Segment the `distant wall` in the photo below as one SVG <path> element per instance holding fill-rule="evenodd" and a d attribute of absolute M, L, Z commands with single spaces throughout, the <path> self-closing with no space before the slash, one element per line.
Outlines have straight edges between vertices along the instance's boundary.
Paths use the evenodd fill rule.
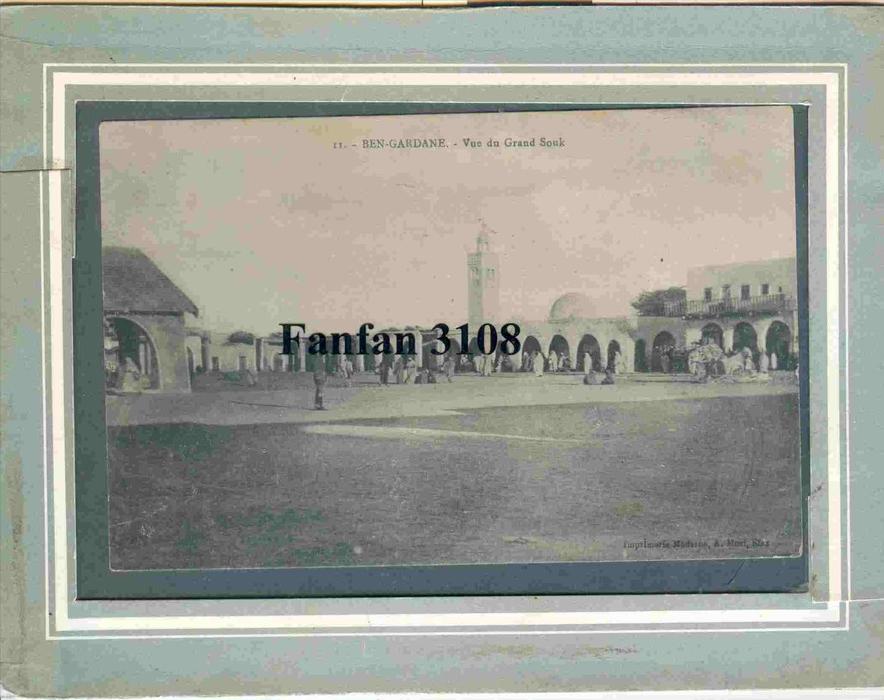
<path fill-rule="evenodd" d="M 211 371 L 215 369 L 214 362 L 217 357 L 217 370 L 226 372 L 237 371 L 243 368 L 253 371 L 257 369 L 256 364 L 256 344 L 236 343 L 227 343 L 230 333 L 220 333 L 212 332 L 207 334 L 209 342 L 208 354 L 209 364 L 205 371 Z M 241 358 L 243 358 L 244 367 L 241 367 Z"/>

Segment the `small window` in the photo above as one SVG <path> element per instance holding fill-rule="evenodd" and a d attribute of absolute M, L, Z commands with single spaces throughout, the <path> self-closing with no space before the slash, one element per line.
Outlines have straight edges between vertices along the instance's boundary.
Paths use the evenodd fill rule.
<path fill-rule="evenodd" d="M 708 301 L 706 302 L 712 301 L 712 288 L 705 288 L 704 291 L 704 301 Z"/>
<path fill-rule="evenodd" d="M 741 285 L 741 300 L 748 300 L 751 295 L 751 285 Z"/>
<path fill-rule="evenodd" d="M 492 267 L 487 270 L 487 274 L 489 279 L 493 279 L 495 275 L 495 271 Z"/>
<path fill-rule="evenodd" d="M 212 370 L 215 371 L 219 371 L 220 368 L 219 359 L 216 355 L 211 358 L 211 362 Z"/>
<path fill-rule="evenodd" d="M 761 286 L 761 295 L 765 296 L 770 294 L 770 287 L 769 283 L 763 283 Z"/>
<path fill-rule="evenodd" d="M 725 299 L 730 299 L 731 295 L 731 286 L 729 285 L 724 285 L 722 288 L 722 298 Z"/>

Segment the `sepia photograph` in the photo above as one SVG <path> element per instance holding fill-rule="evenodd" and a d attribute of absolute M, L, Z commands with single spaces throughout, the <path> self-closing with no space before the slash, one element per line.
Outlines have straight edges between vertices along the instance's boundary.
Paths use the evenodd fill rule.
<path fill-rule="evenodd" d="M 734 106 L 476 112 L 371 116 L 105 121 L 99 131 L 104 350 L 110 565 L 114 571 L 697 560 L 801 556 L 803 550 L 795 136 L 790 106 Z"/>

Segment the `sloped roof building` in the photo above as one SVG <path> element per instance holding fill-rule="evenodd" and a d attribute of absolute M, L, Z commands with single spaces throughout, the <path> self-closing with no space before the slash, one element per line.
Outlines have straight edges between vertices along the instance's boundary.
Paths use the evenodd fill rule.
<path fill-rule="evenodd" d="M 146 255 L 137 248 L 106 246 L 102 252 L 103 292 L 106 335 L 106 347 L 111 347 L 113 373 L 109 371 L 108 384 L 122 391 L 153 390 L 167 392 L 186 392 L 190 390 L 190 374 L 187 355 L 185 314 L 198 315 L 198 306 Z"/>
<path fill-rule="evenodd" d="M 150 258 L 137 248 L 107 246 L 103 248 L 102 268 L 103 275 L 104 308 L 106 313 L 110 311 L 123 313 L 158 314 L 178 314 L 189 313 L 198 317 L 198 308 L 189 298 Z"/>

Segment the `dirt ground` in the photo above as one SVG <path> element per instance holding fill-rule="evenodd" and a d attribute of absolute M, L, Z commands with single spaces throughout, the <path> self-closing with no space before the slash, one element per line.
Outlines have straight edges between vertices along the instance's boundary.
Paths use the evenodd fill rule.
<path fill-rule="evenodd" d="M 571 377 L 483 379 L 465 377 L 451 385 L 330 388 L 328 412 L 314 412 L 309 385 L 287 392 L 248 390 L 182 396 L 177 403 L 168 396 L 112 397 L 129 401 L 117 419 L 139 417 L 139 424 L 109 428 L 111 560 L 114 569 L 577 561 L 712 558 L 799 554 L 801 540 L 797 394 L 795 387 L 775 385 L 696 385 L 688 383 L 624 381 L 613 387 L 585 387 Z"/>
<path fill-rule="evenodd" d="M 775 377 L 768 381 L 698 384 L 691 381 L 689 375 L 665 375 L 641 374 L 619 375 L 614 386 L 584 386 L 581 374 L 547 374 L 539 378 L 529 374 L 501 374 L 485 377 L 468 374 L 457 375 L 452 383 L 445 382 L 429 385 L 380 385 L 376 375 L 369 373 L 357 375 L 348 388 L 340 377 L 330 376 L 325 391 L 325 412 L 314 411 L 314 386 L 312 375 L 304 373 L 262 373 L 256 386 L 214 378 L 191 393 L 149 393 L 107 396 L 107 424 L 116 426 L 139 424 L 194 423 L 213 425 L 245 425 L 271 423 L 336 422 L 342 420 L 444 415 L 465 410 L 494 407 L 523 407 L 610 402 L 657 401 L 703 398 L 783 395 L 797 393 L 797 386 L 785 377 Z"/>

